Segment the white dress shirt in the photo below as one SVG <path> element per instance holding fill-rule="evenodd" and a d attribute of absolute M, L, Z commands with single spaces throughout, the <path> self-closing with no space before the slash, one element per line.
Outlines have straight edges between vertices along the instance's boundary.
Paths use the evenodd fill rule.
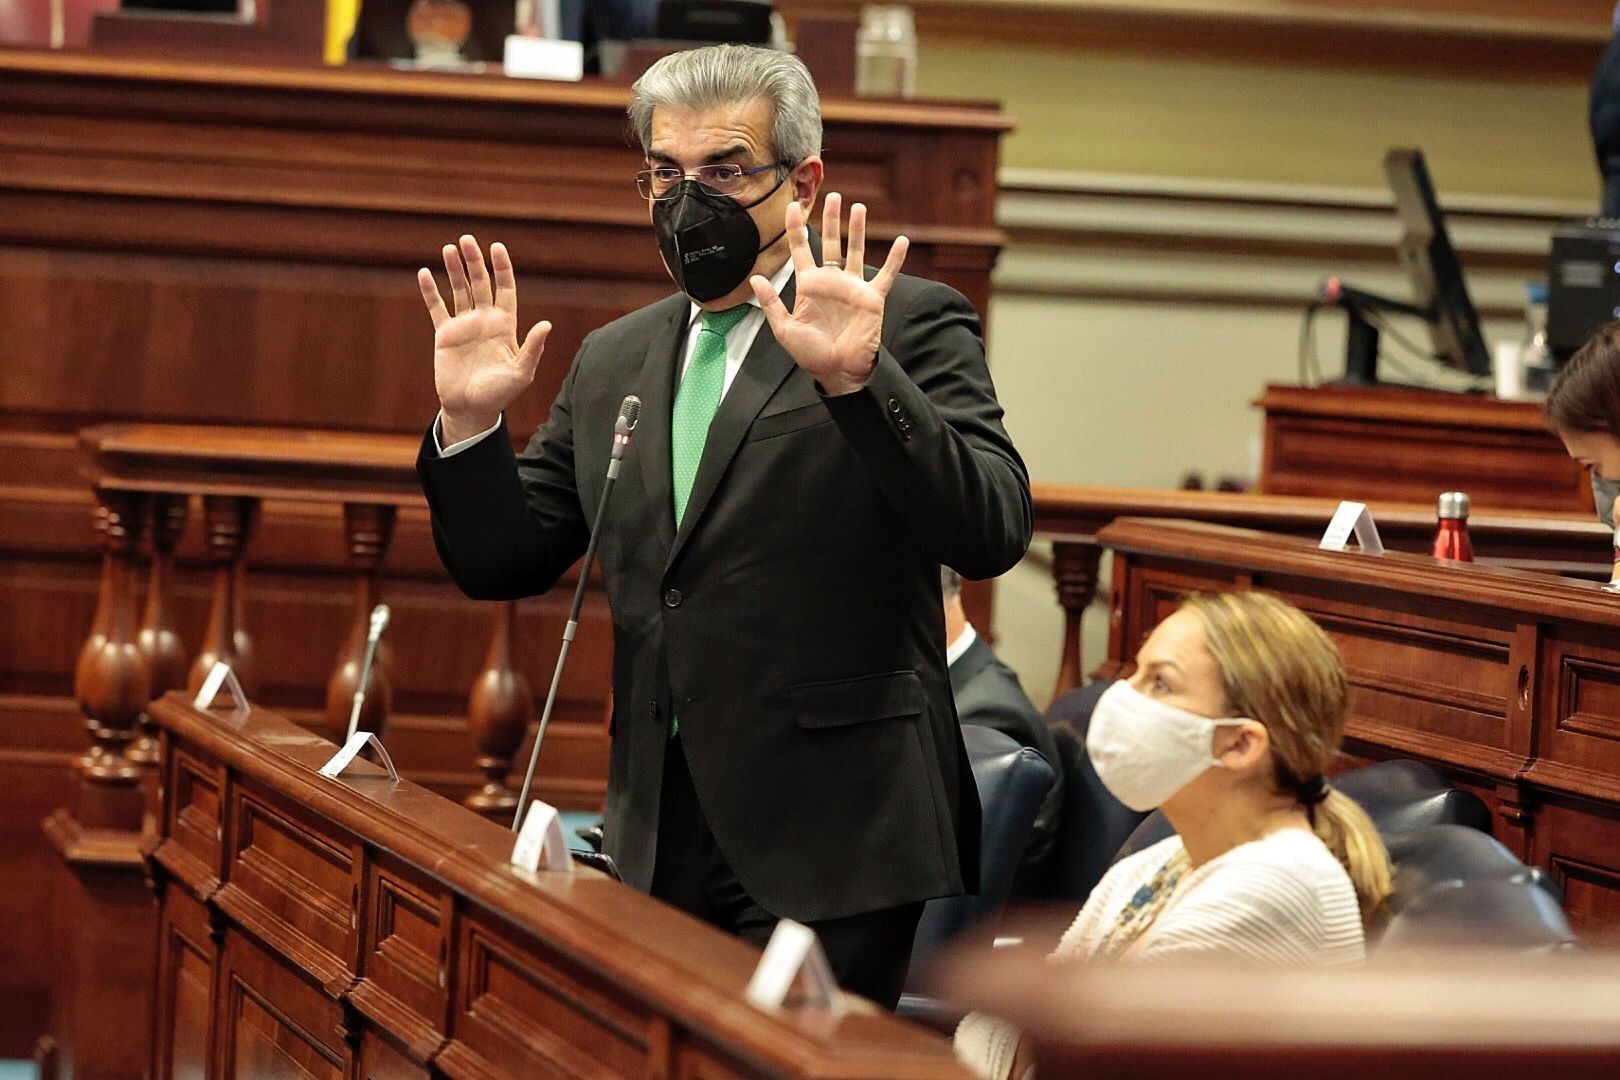
<path fill-rule="evenodd" d="M 761 328 L 766 322 L 759 300 L 751 294 L 746 302 L 752 309 L 732 329 L 726 336 L 727 349 L 722 388 L 722 401 L 730 388 Z M 445 447 L 440 444 L 442 409 L 432 428 L 434 444 L 441 458 L 452 456 L 474 445 L 500 429 L 504 415 L 489 428 L 479 434 Z M 689 323 L 680 371 L 683 378 L 692 356 L 701 327 L 701 308 L 694 302 L 689 308 Z M 793 264 L 790 258 L 769 280 L 779 296 L 793 274 Z"/>

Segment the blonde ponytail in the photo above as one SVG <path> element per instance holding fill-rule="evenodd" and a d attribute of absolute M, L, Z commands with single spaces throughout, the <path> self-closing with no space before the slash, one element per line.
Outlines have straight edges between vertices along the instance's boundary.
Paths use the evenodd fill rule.
<path fill-rule="evenodd" d="M 1363 921 L 1368 922 L 1375 916 L 1393 889 L 1391 868 L 1385 848 L 1374 824 L 1360 805 L 1346 795 L 1330 788 L 1323 802 L 1313 809 L 1312 822 L 1315 833 L 1345 869 L 1355 890 Z"/>
<path fill-rule="evenodd" d="M 1268 728 L 1279 792 L 1292 793 L 1308 811 L 1316 835 L 1344 867 L 1355 890 L 1364 921 L 1374 915 L 1393 889 L 1389 858 L 1374 824 L 1358 804 L 1329 785 L 1323 790 L 1321 777 L 1339 750 L 1349 709 L 1349 688 L 1341 656 L 1329 637 L 1297 607 L 1267 593 L 1244 591 L 1194 597 L 1183 605 L 1201 618 L 1207 646 L 1221 674 L 1232 714 L 1255 720 Z"/>

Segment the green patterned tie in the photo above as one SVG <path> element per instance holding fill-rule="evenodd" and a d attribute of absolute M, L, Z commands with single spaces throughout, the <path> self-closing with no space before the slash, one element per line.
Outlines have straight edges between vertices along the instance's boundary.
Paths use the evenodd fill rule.
<path fill-rule="evenodd" d="M 702 313 L 701 327 L 691 358 L 677 391 L 672 410 L 671 446 L 674 513 L 676 528 L 680 527 L 700 463 L 709 429 L 722 398 L 726 357 L 726 334 L 751 311 L 750 305 L 744 304 L 723 311 Z"/>

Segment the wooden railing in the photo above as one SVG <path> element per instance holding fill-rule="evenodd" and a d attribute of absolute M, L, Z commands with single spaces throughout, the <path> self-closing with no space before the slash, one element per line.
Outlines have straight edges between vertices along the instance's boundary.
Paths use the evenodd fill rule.
<path fill-rule="evenodd" d="M 409 437 L 272 429 L 231 429 L 173 425 L 120 425 L 89 428 L 81 435 L 96 496 L 104 565 L 97 615 L 79 662 L 76 694 L 92 722 L 92 757 L 106 786 L 128 785 L 136 767 L 156 760 L 145 704 L 174 688 L 196 689 L 217 660 L 230 664 L 251 698 L 261 682 L 253 629 L 244 617 L 252 537 L 266 499 L 341 508 L 342 534 L 353 599 L 347 634 L 332 664 L 322 708 L 304 717 L 316 730 L 332 735 L 346 728 L 359 678 L 371 610 L 385 592 L 384 573 L 397 518 L 403 511 L 421 517 L 426 509 L 414 468 L 417 441 Z M 468 808 L 509 821 L 518 797 L 508 777 L 533 715 L 532 695 L 515 650 L 516 603 L 493 604 L 484 669 L 465 673 L 469 691 L 465 719 L 483 783 L 462 799 Z M 189 655 L 172 622 L 175 547 L 187 528 L 194 503 L 200 503 L 205 555 L 212 568 L 212 591 L 205 635 Z M 396 675 L 392 649 L 385 642 L 371 671 L 359 726 L 381 734 L 388 730 Z M 278 624 L 275 633 L 298 635 L 301 628 Z M 145 575 L 145 605 L 139 603 L 137 584 Z"/>
<path fill-rule="evenodd" d="M 1229 493 L 1137 489 L 1034 483 L 1036 537 L 1052 541 L 1052 576 L 1065 617 L 1062 653 L 1055 695 L 1082 684 L 1081 620 L 1096 598 L 1102 549 L 1096 534 L 1117 517 L 1191 520 L 1299 537 L 1320 537 L 1338 504 L 1332 499 Z M 1485 510 L 1472 515 L 1469 525 L 1478 563 L 1607 581 L 1612 569 L 1612 533 L 1590 515 Z M 1427 554 L 1437 529 L 1434 506 L 1376 502 L 1370 506 L 1385 546 L 1392 550 Z"/>

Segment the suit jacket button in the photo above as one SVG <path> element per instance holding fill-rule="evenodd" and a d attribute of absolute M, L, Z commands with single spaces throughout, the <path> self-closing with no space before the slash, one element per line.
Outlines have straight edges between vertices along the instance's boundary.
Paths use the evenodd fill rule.
<path fill-rule="evenodd" d="M 887 402 L 887 406 L 890 412 L 897 414 L 901 411 L 901 404 L 898 398 L 891 396 Z"/>
<path fill-rule="evenodd" d="M 649 702 L 649 715 L 652 720 L 656 722 L 659 717 L 659 709 L 657 701 L 654 700 Z"/>
<path fill-rule="evenodd" d="M 673 608 L 680 606 L 683 598 L 680 591 L 674 588 L 667 590 L 663 597 L 663 601 L 666 607 Z"/>

